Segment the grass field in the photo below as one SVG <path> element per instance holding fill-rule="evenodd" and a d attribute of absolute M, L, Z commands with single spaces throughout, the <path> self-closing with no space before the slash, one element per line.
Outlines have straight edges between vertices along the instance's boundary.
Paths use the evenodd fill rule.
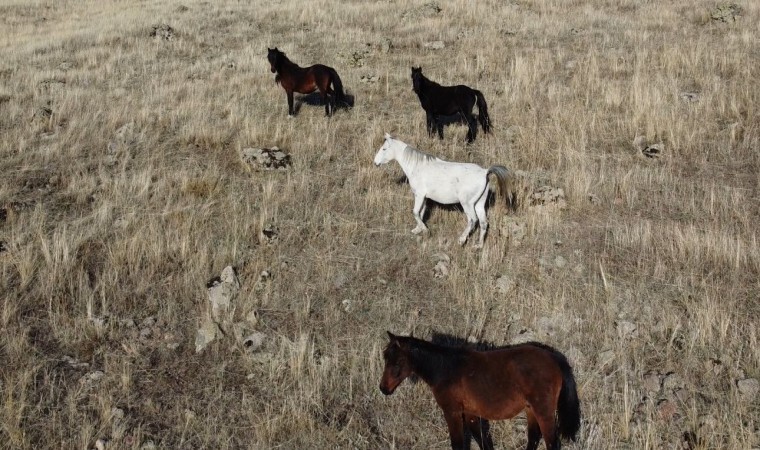
<path fill-rule="evenodd" d="M 760 378 L 760 115 L 760 2 L 737 1 L 735 10 L 718 1 L 562 0 L 312 1 L 0 1 L 0 447 L 12 449 L 68 448 L 138 448 L 415 448 L 449 448 L 446 426 L 427 386 L 406 382 L 389 398 L 378 390 L 387 331 L 427 338 L 435 331 L 502 344 L 534 338 L 565 352 L 575 369 L 584 421 L 574 449 L 760 449 L 760 398 L 748 380 Z M 432 208 L 427 236 L 413 237 L 412 196 L 396 163 L 378 168 L 371 163 L 385 132 L 444 159 L 504 165 L 522 174 L 520 205 L 513 211 L 496 202 L 489 212 L 491 227 L 482 251 L 456 245 L 466 221 L 461 209 Z M 447 126 L 444 141 L 427 137 L 424 114 L 411 88 L 411 65 L 442 84 L 466 84 L 484 92 L 495 129 L 466 147 L 464 125 Z M 269 70 L 265 50 L 276 45 L 302 66 L 323 62 L 337 69 L 356 106 L 325 119 L 323 107 L 304 104 L 295 118 L 288 120 L 285 94 Z M 266 336 L 260 350 L 249 353 L 231 329 L 196 354 L 195 332 L 211 315 L 206 283 L 231 264 L 242 283 L 229 316 Z M 254 172 L 239 159 L 241 148 L 278 146 L 292 156 L 292 170 Z M 492 424 L 498 448 L 522 448 L 526 442 L 524 417 Z M 563 189 L 566 207 L 531 205 L 531 193 L 543 186 Z M 655 158 L 645 157 L 633 141 L 639 136 L 662 149 Z M 172 26 L 171 40 L 150 36 L 158 23 Z M 440 50 L 424 46 L 442 40 Z"/>

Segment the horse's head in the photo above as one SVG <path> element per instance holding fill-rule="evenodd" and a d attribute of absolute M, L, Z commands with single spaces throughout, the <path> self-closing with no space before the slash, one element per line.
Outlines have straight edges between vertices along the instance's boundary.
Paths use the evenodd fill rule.
<path fill-rule="evenodd" d="M 394 139 L 387 133 L 385 133 L 384 138 L 384 143 L 378 151 L 374 159 L 374 162 L 376 166 L 387 163 L 394 159 L 395 159 L 395 148 L 394 144 L 399 141 Z"/>
<path fill-rule="evenodd" d="M 383 375 L 379 387 L 382 393 L 386 395 L 391 395 L 400 384 L 401 382 L 412 374 L 411 362 L 409 356 L 410 350 L 409 346 L 404 337 L 396 336 L 387 331 L 390 341 L 383 353 L 385 364 Z"/>
<path fill-rule="evenodd" d="M 276 47 L 273 49 L 268 48 L 268 53 L 267 58 L 270 64 L 270 69 L 272 73 L 275 73 L 279 64 L 280 56 L 284 56 L 284 52 L 279 51 Z"/>
<path fill-rule="evenodd" d="M 411 67 L 411 75 L 413 87 L 413 91 L 419 92 L 423 76 L 421 67 Z"/>

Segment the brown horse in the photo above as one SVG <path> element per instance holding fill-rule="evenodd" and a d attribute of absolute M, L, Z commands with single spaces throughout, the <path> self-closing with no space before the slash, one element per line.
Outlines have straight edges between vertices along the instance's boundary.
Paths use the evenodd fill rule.
<path fill-rule="evenodd" d="M 449 432 L 452 448 L 458 450 L 469 447 L 468 435 L 475 439 L 481 449 L 493 449 L 494 445 L 486 421 L 509 419 L 526 409 L 528 428 L 527 450 L 536 450 L 542 435 L 549 450 L 561 449 L 560 437 L 574 440 L 580 426 L 580 410 L 575 381 L 570 365 L 561 353 L 548 346 L 534 342 L 484 351 L 478 351 L 462 347 L 457 348 L 439 345 L 411 337 L 396 336 L 388 332 L 390 341 L 384 351 L 385 367 L 379 389 L 386 395 L 392 394 L 401 382 L 411 375 L 415 375 L 429 385 L 438 404 L 443 411 Z"/>
<path fill-rule="evenodd" d="M 325 107 L 325 115 L 330 116 L 339 102 L 345 105 L 350 106 L 343 89 L 341 80 L 334 68 L 319 64 L 303 68 L 289 60 L 284 53 L 275 47 L 274 49 L 268 49 L 268 59 L 272 73 L 276 73 L 275 82 L 280 84 L 286 90 L 288 105 L 288 116 L 295 116 L 293 93 L 310 94 L 318 90 Z"/>

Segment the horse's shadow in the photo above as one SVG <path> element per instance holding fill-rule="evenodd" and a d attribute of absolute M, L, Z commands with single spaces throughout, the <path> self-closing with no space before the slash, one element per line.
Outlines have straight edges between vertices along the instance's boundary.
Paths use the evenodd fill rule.
<path fill-rule="evenodd" d="M 297 115 L 301 108 L 305 104 L 311 106 L 324 106 L 325 104 L 317 90 L 315 92 L 297 97 L 294 103 L 294 110 Z M 346 103 L 337 102 L 335 106 L 335 110 L 342 109 L 348 109 L 353 107 L 355 102 L 355 95 L 347 93 L 345 95 Z"/>

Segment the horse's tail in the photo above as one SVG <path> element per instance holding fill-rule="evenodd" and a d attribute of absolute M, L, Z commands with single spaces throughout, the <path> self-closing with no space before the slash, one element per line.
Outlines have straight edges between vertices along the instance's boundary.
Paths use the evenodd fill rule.
<path fill-rule="evenodd" d="M 559 433 L 561 437 L 575 441 L 578 432 L 580 428 L 581 415 L 579 401 L 576 384 L 572 369 L 565 356 L 555 350 L 553 355 L 561 370 L 563 379 L 558 401 L 557 410 L 557 421 Z"/>
<path fill-rule="evenodd" d="M 342 103 L 347 106 L 351 106 L 348 101 L 348 100 L 344 91 L 342 82 L 336 70 L 329 66 L 328 69 L 336 96 L 336 101 Z"/>
<path fill-rule="evenodd" d="M 481 91 L 477 90 L 474 90 L 476 97 L 476 101 L 478 108 L 479 113 L 478 116 L 478 120 L 480 123 L 482 128 L 485 133 L 490 133 L 492 129 L 491 121 L 488 113 L 486 100 Z"/>
<path fill-rule="evenodd" d="M 504 197 L 508 206 L 514 207 L 514 176 L 510 170 L 503 166 L 499 165 L 492 165 L 487 172 L 487 177 L 493 174 L 496 176 L 498 182 L 500 194 Z"/>

